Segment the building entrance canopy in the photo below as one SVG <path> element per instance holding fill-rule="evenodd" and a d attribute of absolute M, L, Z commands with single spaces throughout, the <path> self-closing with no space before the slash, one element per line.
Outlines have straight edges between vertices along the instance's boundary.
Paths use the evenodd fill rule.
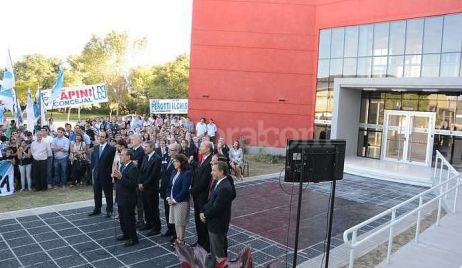
<path fill-rule="evenodd" d="M 435 148 L 444 151 L 444 148 L 437 146 L 446 146 L 448 151 L 448 159 L 453 158 L 457 161 L 462 158 L 462 152 L 454 145 L 459 142 L 462 151 L 462 132 L 450 118 L 459 116 L 456 112 L 462 104 L 462 98 L 451 96 L 462 95 L 462 78 L 340 78 L 334 81 L 334 94 L 331 131 L 331 138 L 347 140 L 346 154 L 352 157 L 356 155 L 417 164 L 431 165 L 432 159 L 432 152 Z M 453 107 L 443 108 L 436 98 L 450 96 L 457 99 L 454 103 L 448 101 Z M 411 95 L 415 95 L 415 100 L 407 100 Z M 460 142 L 452 137 L 460 137 Z M 385 100 L 385 96 L 392 96 Z M 396 99 L 396 95 L 402 97 Z M 438 105 L 432 104 L 437 101 Z M 425 107 L 420 109 L 419 105 Z"/>

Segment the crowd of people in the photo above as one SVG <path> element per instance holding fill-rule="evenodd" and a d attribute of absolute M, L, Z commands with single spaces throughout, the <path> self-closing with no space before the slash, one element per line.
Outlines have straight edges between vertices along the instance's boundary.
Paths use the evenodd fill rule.
<path fill-rule="evenodd" d="M 172 247 L 180 243 L 184 243 L 185 229 L 189 219 L 191 204 L 194 208 L 194 218 L 196 227 L 197 243 L 211 253 L 212 258 L 226 256 L 227 242 L 226 238 L 231 214 L 231 204 L 236 195 L 233 180 L 242 180 L 243 152 L 237 139 L 230 147 L 224 141 L 223 137 L 217 138 L 217 127 L 213 120 L 203 118 L 195 125 L 188 117 L 152 115 L 148 117 L 132 116 L 111 120 L 103 118 L 77 122 L 73 127 L 69 122 L 63 127 L 56 128 L 52 120 L 32 133 L 21 127 L 17 128 L 13 121 L 7 126 L 0 126 L 1 160 L 9 161 L 14 165 L 15 179 L 15 188 L 19 191 L 43 191 L 88 185 L 93 185 L 95 207 L 89 216 L 101 215 L 103 191 L 106 201 L 106 217 L 113 217 L 113 193 L 115 189 L 118 215 L 123 235 L 116 239 L 126 240 L 125 247 L 138 244 L 137 231 L 147 231 L 146 236 L 161 235 L 161 224 L 159 209 L 160 201 L 159 197 L 163 199 L 167 228 L 162 235 L 171 237 Z"/>

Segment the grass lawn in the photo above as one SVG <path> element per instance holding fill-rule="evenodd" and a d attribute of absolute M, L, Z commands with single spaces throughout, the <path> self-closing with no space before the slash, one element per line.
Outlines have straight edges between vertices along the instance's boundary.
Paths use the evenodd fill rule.
<path fill-rule="evenodd" d="M 51 190 L 44 192 L 17 192 L 10 196 L 0 197 L 0 213 L 3 212 L 53 205 L 79 201 L 88 200 L 93 198 L 93 191 L 91 186 L 83 186 L 79 187 L 74 187 L 65 189 Z M 247 158 L 250 168 L 250 176 L 253 176 L 280 172 L 284 165 L 283 160 L 263 155 L 248 155 Z"/>

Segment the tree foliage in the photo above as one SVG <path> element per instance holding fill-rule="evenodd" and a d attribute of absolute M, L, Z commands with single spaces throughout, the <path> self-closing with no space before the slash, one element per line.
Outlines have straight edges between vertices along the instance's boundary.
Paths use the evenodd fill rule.
<path fill-rule="evenodd" d="M 86 84 L 94 84 L 104 82 L 108 85 L 109 97 L 109 103 L 101 105 L 104 110 L 126 113 L 148 113 L 148 99 L 155 98 L 186 98 L 187 94 L 189 74 L 189 58 L 186 54 L 178 56 L 174 61 L 161 65 L 156 65 L 149 67 L 128 68 L 128 61 L 133 54 L 143 50 L 147 46 L 146 37 L 131 39 L 127 33 L 113 31 L 104 36 L 93 35 L 85 45 L 80 54 L 69 56 L 64 63 L 65 70 L 64 81 L 64 86 L 76 86 Z M 34 93 L 37 88 L 48 89 L 54 85 L 61 60 L 39 54 L 33 54 L 24 57 L 13 64 L 16 78 L 16 92 L 21 102 L 25 105 L 27 91 L 30 86 Z"/>

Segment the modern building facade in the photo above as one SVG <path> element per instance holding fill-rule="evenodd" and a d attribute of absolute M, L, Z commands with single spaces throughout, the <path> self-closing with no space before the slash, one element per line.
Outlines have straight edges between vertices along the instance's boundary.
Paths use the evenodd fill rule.
<path fill-rule="evenodd" d="M 430 166 L 436 149 L 440 151 L 456 166 L 462 167 L 462 0 L 346 0 L 226 1 L 196 0 L 194 4 L 191 55 L 190 86 L 190 113 L 195 120 L 202 116 L 214 118 L 228 142 L 243 135 L 249 145 L 257 147 L 284 148 L 287 138 L 341 138 L 347 140 L 347 153 L 350 155 Z"/>

